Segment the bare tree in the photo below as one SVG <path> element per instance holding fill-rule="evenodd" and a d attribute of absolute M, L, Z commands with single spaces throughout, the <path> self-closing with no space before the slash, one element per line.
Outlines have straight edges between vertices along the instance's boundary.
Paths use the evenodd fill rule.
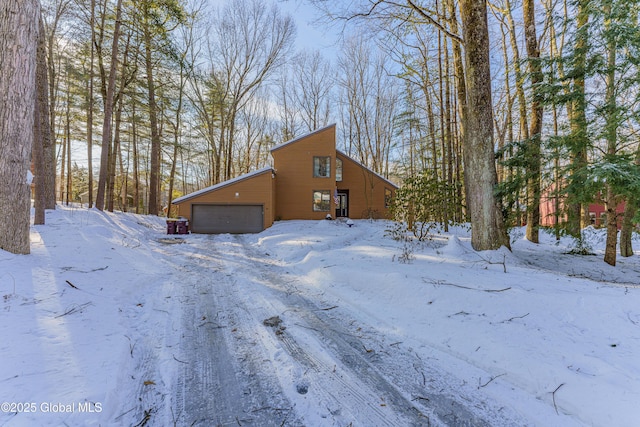
<path fill-rule="evenodd" d="M 34 138 L 32 154 L 35 174 L 34 203 L 35 211 L 34 224 L 45 224 L 45 210 L 48 206 L 47 202 L 52 192 L 55 196 L 55 166 L 46 163 L 52 163 L 51 154 L 54 148 L 51 139 L 49 116 L 48 88 L 48 80 L 46 60 L 46 48 L 44 26 L 42 19 L 39 19 L 39 32 L 37 50 L 36 87 L 36 103 L 34 111 Z"/>
<path fill-rule="evenodd" d="M 502 246 L 510 247 L 508 236 L 503 222 L 501 210 L 495 192 L 497 181 L 493 144 L 493 115 L 489 47 L 489 41 L 486 0 L 461 0 L 460 5 L 463 28 L 466 77 L 467 105 L 465 117 L 466 129 L 464 140 L 464 158 L 467 204 L 470 214 L 472 230 L 472 247 L 477 250 L 497 249 Z"/>
<path fill-rule="evenodd" d="M 397 106 L 400 99 L 398 82 L 387 70 L 386 58 L 382 55 L 374 54 L 372 48 L 361 36 L 346 41 L 339 62 L 341 77 L 339 81 L 341 88 L 341 103 L 345 112 L 343 131 L 349 143 L 345 150 L 374 171 L 383 175 L 388 174 L 388 154 L 393 142 L 394 126 L 394 119 L 398 112 Z"/>
<path fill-rule="evenodd" d="M 114 30 L 111 58 L 111 66 L 110 70 L 106 97 L 104 103 L 104 115 L 102 141 L 102 146 L 99 181 L 96 199 L 96 208 L 100 210 L 104 210 L 106 188 L 108 176 L 109 150 L 111 144 L 113 104 L 115 90 L 117 66 L 118 50 L 122 11 L 122 0 L 118 0 L 116 7 L 116 20 Z"/>
<path fill-rule="evenodd" d="M 26 254 L 30 252 L 29 236 L 30 200 L 28 176 L 33 138 L 34 108 L 36 101 L 36 56 L 39 25 L 40 6 L 38 0 L 26 0 L 21 2 L 9 1 L 0 2 L 0 78 L 0 164 L 0 215 L 4 220 L 5 231 L 0 234 L 0 249 L 19 254 Z"/>
<path fill-rule="evenodd" d="M 304 124 L 306 132 L 310 132 L 325 126 L 329 123 L 330 105 L 330 96 L 335 78 L 332 72 L 330 63 L 324 59 L 319 51 L 315 51 L 311 53 L 303 52 L 299 54 L 295 61 L 294 66 L 295 79 L 294 83 L 290 89 L 293 93 L 296 108 L 300 111 L 301 119 Z"/>
<path fill-rule="evenodd" d="M 219 144 L 225 164 L 223 174 L 221 168 L 215 170 L 214 179 L 216 183 L 222 178 L 231 178 L 233 173 L 232 169 L 237 116 L 239 111 L 249 100 L 254 91 L 284 62 L 292 46 L 295 29 L 294 22 L 290 16 L 282 16 L 277 7 L 265 8 L 263 3 L 256 0 L 233 1 L 219 12 L 215 20 L 212 35 L 210 54 L 211 60 L 210 68 L 220 90 Z"/>
<path fill-rule="evenodd" d="M 49 111 L 47 115 L 50 122 L 49 127 L 50 137 L 44 140 L 45 145 L 44 150 L 45 162 L 44 160 L 45 174 L 47 181 L 53 176 L 54 183 L 45 185 L 45 209 L 55 209 L 56 198 L 55 189 L 56 162 L 55 155 L 55 147 L 57 135 L 57 117 L 56 110 L 60 100 L 60 69 L 64 50 L 60 44 L 64 19 L 68 17 L 73 4 L 72 0 L 41 0 L 42 8 L 44 29 L 46 41 L 47 71 Z M 63 156 L 61 170 L 61 189 L 63 189 L 64 174 L 65 166 L 64 160 L 67 156 Z M 66 144 L 63 151 L 66 155 Z M 65 191 L 61 190 L 61 198 Z"/>

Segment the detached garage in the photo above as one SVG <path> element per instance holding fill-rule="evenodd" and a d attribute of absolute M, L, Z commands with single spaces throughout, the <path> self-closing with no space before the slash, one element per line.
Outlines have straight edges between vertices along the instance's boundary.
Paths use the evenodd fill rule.
<path fill-rule="evenodd" d="M 173 200 L 173 204 L 178 205 L 178 215 L 189 220 L 191 230 L 195 233 L 219 234 L 224 233 L 254 233 L 259 232 L 271 226 L 274 220 L 275 171 L 268 167 L 204 189 Z"/>

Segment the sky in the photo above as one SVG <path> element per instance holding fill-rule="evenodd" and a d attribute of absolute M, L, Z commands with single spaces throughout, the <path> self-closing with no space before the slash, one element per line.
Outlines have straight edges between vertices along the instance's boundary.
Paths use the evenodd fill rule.
<path fill-rule="evenodd" d="M 280 7 L 282 11 L 291 15 L 296 22 L 297 28 L 296 46 L 297 50 L 316 49 L 320 50 L 326 56 L 334 55 L 339 41 L 339 31 L 337 26 L 320 23 L 318 18 L 321 18 L 320 12 L 312 6 L 305 2 L 297 0 L 280 0 L 275 3 Z"/>

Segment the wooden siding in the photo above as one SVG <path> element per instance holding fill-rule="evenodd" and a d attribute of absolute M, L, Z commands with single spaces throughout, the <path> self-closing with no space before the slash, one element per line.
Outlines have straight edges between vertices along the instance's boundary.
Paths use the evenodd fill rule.
<path fill-rule="evenodd" d="M 274 160 L 274 167 L 277 177 L 275 218 L 284 220 L 293 219 L 323 219 L 328 214 L 335 215 L 335 204 L 333 200 L 333 194 L 335 187 L 335 140 L 336 134 L 334 125 L 273 149 L 271 153 Z M 331 157 L 331 173 L 329 178 L 313 178 L 313 160 L 314 156 L 326 156 Z M 313 191 L 329 190 L 331 194 L 331 209 L 326 212 L 313 212 Z"/>
<path fill-rule="evenodd" d="M 182 201 L 178 200 L 179 215 L 190 219 L 193 204 L 213 204 L 246 205 L 259 204 L 264 206 L 264 228 L 270 227 L 276 219 L 289 220 L 295 219 L 316 220 L 324 219 L 327 215 L 336 216 L 335 192 L 341 190 L 348 195 L 348 213 L 351 218 L 388 218 L 388 210 L 385 205 L 385 193 L 388 189 L 394 195 L 396 186 L 336 149 L 336 125 L 331 125 L 271 149 L 275 178 L 272 178 L 272 170 L 257 171 L 253 175 L 219 184 L 210 190 L 205 189 L 187 196 Z M 314 157 L 330 157 L 330 170 L 329 177 L 314 177 Z M 330 196 L 329 211 L 313 211 L 313 198 L 316 191 L 328 192 Z M 336 183 L 336 158 L 342 159 L 342 180 Z"/>
<path fill-rule="evenodd" d="M 342 181 L 336 183 L 339 190 L 349 190 L 349 216 L 354 219 L 369 218 L 369 212 L 372 212 L 374 218 L 388 218 L 388 210 L 385 206 L 385 189 L 391 190 L 392 194 L 395 194 L 395 187 L 374 173 L 348 157 L 338 154 L 338 158 L 342 160 L 343 164 L 343 177 Z"/>
<path fill-rule="evenodd" d="M 274 220 L 275 190 L 275 180 L 272 176 L 272 172 L 270 170 L 263 173 L 244 179 L 229 184 L 178 203 L 178 215 L 191 221 L 192 204 L 212 204 L 245 205 L 259 204 L 264 206 L 264 228 L 268 228 L 272 225 Z"/>

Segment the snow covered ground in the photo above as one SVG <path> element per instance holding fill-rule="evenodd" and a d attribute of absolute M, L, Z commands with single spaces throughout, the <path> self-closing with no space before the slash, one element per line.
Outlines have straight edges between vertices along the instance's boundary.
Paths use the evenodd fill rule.
<path fill-rule="evenodd" d="M 62 207 L 47 213 L 47 225 L 31 227 L 32 255 L 20 256 L 0 251 L 0 426 L 119 425 L 159 426 L 178 425 L 402 426 L 406 425 L 503 426 L 638 426 L 640 415 L 640 257 L 620 258 L 616 268 L 603 264 L 604 235 L 598 230 L 588 230 L 588 238 L 598 256 L 567 255 L 570 242 L 542 233 L 539 246 L 513 235 L 513 251 L 473 252 L 467 230 L 457 229 L 421 244 L 406 245 L 388 236 L 389 222 L 355 221 L 353 228 L 340 221 L 284 221 L 257 235 L 166 236 L 162 218 Z"/>

